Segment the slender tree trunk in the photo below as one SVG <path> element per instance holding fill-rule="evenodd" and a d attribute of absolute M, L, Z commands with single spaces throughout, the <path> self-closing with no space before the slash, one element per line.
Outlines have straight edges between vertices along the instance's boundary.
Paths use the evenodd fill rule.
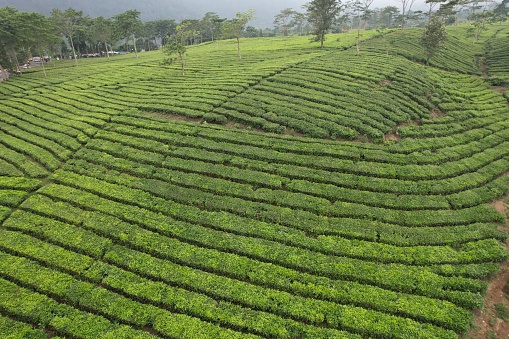
<path fill-rule="evenodd" d="M 106 52 L 109 62 L 110 60 L 110 54 L 108 49 L 108 45 L 106 41 L 103 43 L 105 44 Z"/>
<path fill-rule="evenodd" d="M 239 59 L 242 59 L 241 55 L 240 42 L 240 36 L 237 36 L 237 40 L 238 54 Z"/>
<path fill-rule="evenodd" d="M 361 55 L 360 54 L 360 24 L 359 24 L 357 32 L 357 39 L 356 44 L 357 56 Z"/>
<path fill-rule="evenodd" d="M 45 67 L 45 62 L 44 57 L 45 56 L 41 57 L 41 63 L 43 71 L 45 77 L 47 77 L 47 75 Z M 43 53 L 40 54 L 43 55 Z"/>
<path fill-rule="evenodd" d="M 78 62 L 76 53 L 73 42 L 72 35 L 69 35 L 73 54 L 72 58 L 75 60 L 76 65 L 78 65 Z"/>
<path fill-rule="evenodd" d="M 19 64 L 19 63 L 16 52 L 13 49 L 12 53 L 13 59 L 14 59 L 17 72 L 18 72 L 22 73 L 21 68 Z"/>
<path fill-rule="evenodd" d="M 7 73 L 3 67 L 2 66 L 1 64 L 0 66 L 0 72 L 2 76 L 2 80 L 1 78 L 0 81 L 6 80 L 7 78 Z"/>
<path fill-rule="evenodd" d="M 134 49 L 135 51 L 136 59 L 138 59 L 138 54 L 136 44 L 136 39 L 134 33 L 132 33 L 132 37 Z"/>

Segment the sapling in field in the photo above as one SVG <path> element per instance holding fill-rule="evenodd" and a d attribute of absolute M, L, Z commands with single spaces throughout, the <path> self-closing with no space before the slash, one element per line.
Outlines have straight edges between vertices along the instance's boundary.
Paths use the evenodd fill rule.
<path fill-rule="evenodd" d="M 163 52 L 170 57 L 167 57 L 162 63 L 167 65 L 172 63 L 177 60 L 181 63 L 181 72 L 183 77 L 185 74 L 185 70 L 186 54 L 187 50 L 185 45 L 186 41 L 192 33 L 189 29 L 190 23 L 188 22 L 184 22 L 177 26 L 174 41 L 165 45 L 163 48 Z M 168 37 L 167 40 L 171 40 Z"/>
<path fill-rule="evenodd" d="M 426 58 L 426 62 L 429 66 L 430 61 L 433 57 L 442 47 L 447 38 L 447 33 L 445 29 L 445 25 L 440 18 L 436 16 L 432 16 L 426 26 L 421 37 L 420 43 L 424 50 Z"/>

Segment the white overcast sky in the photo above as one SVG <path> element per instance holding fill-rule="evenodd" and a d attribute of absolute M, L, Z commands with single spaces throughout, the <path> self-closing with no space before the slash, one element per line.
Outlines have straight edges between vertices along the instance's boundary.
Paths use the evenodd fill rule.
<path fill-rule="evenodd" d="M 217 12 L 221 17 L 232 18 L 238 12 L 242 12 L 255 8 L 258 19 L 248 24 L 259 27 L 271 27 L 274 16 L 283 9 L 290 8 L 303 12 L 302 5 L 309 1 L 303 0 L 178 0 L 0 0 L 0 7 L 12 6 L 22 11 L 35 11 L 48 15 L 52 8 L 66 9 L 70 7 L 79 10 L 83 10 L 85 15 L 96 17 L 101 15 L 107 17 L 123 12 L 129 9 L 137 9 L 142 13 L 141 17 L 143 21 L 170 18 L 180 21 L 187 18 L 201 18 L 207 12 Z M 395 6 L 399 8 L 401 4 L 400 0 L 374 0 L 370 8 L 379 8 L 389 6 Z M 425 9 L 424 0 L 415 0 L 414 10 Z"/>

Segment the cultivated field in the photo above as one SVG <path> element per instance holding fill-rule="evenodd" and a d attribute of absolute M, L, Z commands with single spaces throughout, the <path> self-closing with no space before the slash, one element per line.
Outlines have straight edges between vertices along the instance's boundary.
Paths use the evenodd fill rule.
<path fill-rule="evenodd" d="M 305 37 L 243 39 L 241 61 L 237 57 L 234 40 L 189 47 L 185 77 L 181 76 L 179 65 L 159 66 L 164 54 L 158 51 L 104 59 L 81 60 L 77 68 L 68 60 L 47 64 L 47 78 L 39 67 L 0 84 L 0 334 L 5 338 L 342 338 L 456 338 L 473 327 L 473 310 L 482 309 L 489 277 L 496 273 L 502 260 L 506 259 L 504 216 L 493 207 L 509 191 L 509 105 L 503 88 L 493 91 L 489 81 L 502 85 L 509 79 L 508 27 L 492 26 L 481 41 L 474 44 L 465 27 L 450 28 L 447 46 L 427 68 L 417 42 L 422 31 L 364 32 L 360 56 L 355 55 L 355 33 L 330 36 L 323 51 Z"/>

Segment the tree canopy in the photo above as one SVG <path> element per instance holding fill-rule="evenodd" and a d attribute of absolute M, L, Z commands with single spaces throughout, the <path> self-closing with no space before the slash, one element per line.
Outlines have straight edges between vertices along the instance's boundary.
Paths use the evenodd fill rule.
<path fill-rule="evenodd" d="M 429 63 L 432 58 L 442 47 L 447 38 L 447 33 L 443 22 L 437 15 L 433 15 L 430 19 L 425 28 L 422 34 L 420 42 L 424 50 L 425 55 L 427 64 L 429 65 Z"/>
<path fill-rule="evenodd" d="M 313 35 L 312 41 L 320 42 L 322 49 L 324 46 L 325 36 L 329 29 L 330 29 L 341 9 L 340 1 L 336 0 L 313 0 L 306 6 L 308 18 L 308 21 L 313 25 L 314 29 L 312 33 Z"/>
<path fill-rule="evenodd" d="M 236 14 L 236 18 L 226 22 L 223 25 L 223 36 L 228 37 L 235 37 L 237 40 L 237 44 L 238 56 L 240 60 L 241 58 L 240 39 L 243 31 L 249 21 L 254 19 L 255 11 L 251 9 L 246 12 L 240 12 Z"/>

